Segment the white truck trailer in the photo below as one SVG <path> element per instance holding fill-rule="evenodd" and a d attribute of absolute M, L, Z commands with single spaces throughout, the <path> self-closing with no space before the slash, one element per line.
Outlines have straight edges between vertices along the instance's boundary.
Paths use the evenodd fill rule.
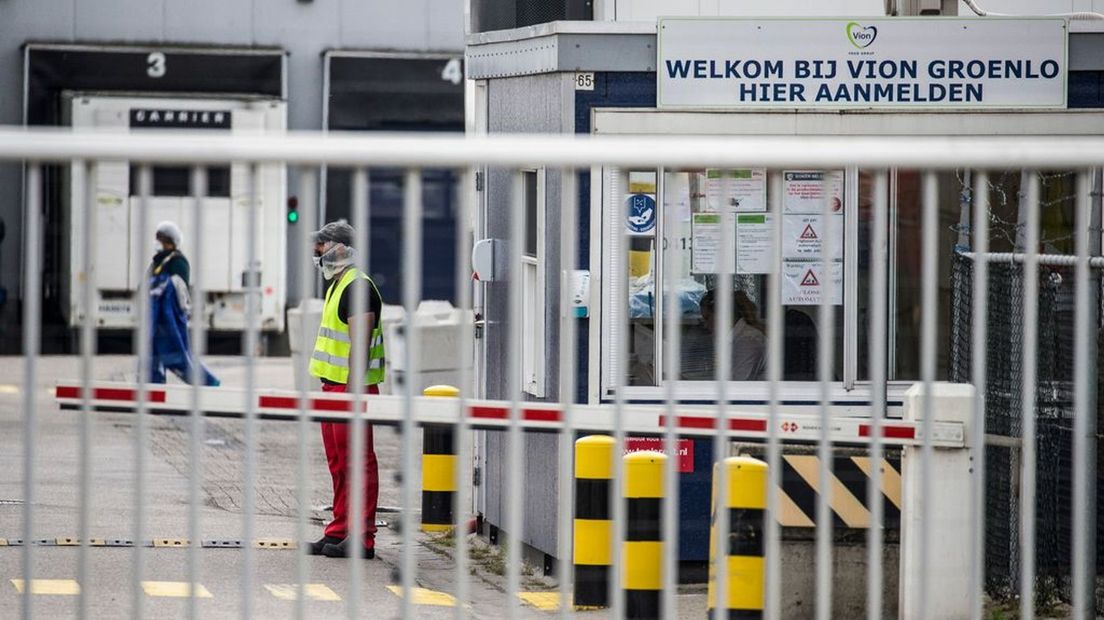
<path fill-rule="evenodd" d="M 194 280 L 200 276 L 207 301 L 202 319 L 212 331 L 240 331 L 246 329 L 245 292 L 251 270 L 258 276 L 261 296 L 259 326 L 264 332 L 283 332 L 287 292 L 286 169 L 281 165 L 259 165 L 255 193 L 250 191 L 250 170 L 244 163 L 207 167 L 208 189 L 199 202 L 203 211 L 203 230 L 196 230 L 188 166 L 153 166 L 152 191 L 148 201 L 147 231 L 138 231 L 140 209 L 139 168 L 125 161 L 100 161 L 94 167 L 96 306 L 96 324 L 100 330 L 131 330 L 137 323 L 137 291 L 155 250 L 154 229 L 159 221 L 173 220 L 185 235 L 181 249 L 190 261 Z M 245 135 L 286 130 L 286 101 L 267 98 L 157 97 L 66 93 L 62 102 L 74 129 L 139 131 L 152 128 L 223 132 Z M 85 276 L 81 262 L 84 239 L 84 167 L 72 165 L 63 192 L 67 199 L 62 214 L 67 256 L 62 257 L 64 307 L 70 327 L 80 326 L 86 313 L 80 293 Z M 256 262 L 250 267 L 246 246 L 251 198 L 255 194 L 260 215 L 256 225 Z M 195 240 L 202 236 L 202 255 L 195 253 Z"/>

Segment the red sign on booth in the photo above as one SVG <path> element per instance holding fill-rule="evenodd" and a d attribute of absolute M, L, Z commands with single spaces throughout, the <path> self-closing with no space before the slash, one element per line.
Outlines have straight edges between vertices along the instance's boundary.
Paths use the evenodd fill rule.
<path fill-rule="evenodd" d="M 642 451 L 649 451 L 664 452 L 664 439 L 657 437 L 626 437 L 624 454 Z M 679 439 L 677 443 L 678 471 L 682 473 L 689 473 L 694 471 L 694 442 L 690 439 Z"/>

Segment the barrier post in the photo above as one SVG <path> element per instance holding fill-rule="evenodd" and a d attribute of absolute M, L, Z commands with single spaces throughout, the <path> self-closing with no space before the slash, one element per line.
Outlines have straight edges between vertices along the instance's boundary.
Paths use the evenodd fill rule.
<path fill-rule="evenodd" d="M 662 617 L 661 604 L 663 551 L 662 530 L 662 503 L 664 495 L 664 473 L 667 456 L 659 452 L 641 451 L 625 455 L 625 474 L 624 495 L 626 503 L 627 529 L 622 556 L 626 610 L 626 617 L 632 619 L 657 619 Z"/>
<path fill-rule="evenodd" d="M 967 443 L 964 449 L 934 449 L 927 472 L 922 465 L 922 445 L 905 447 L 902 456 L 902 499 L 900 533 L 900 566 L 899 601 L 900 617 L 905 620 L 926 618 L 967 618 L 971 616 L 971 569 L 974 529 L 971 515 L 972 495 L 978 468 L 985 466 L 974 462 L 975 453 L 972 449 L 973 425 L 978 423 L 975 413 L 975 389 L 971 384 L 932 383 L 932 412 L 941 421 L 962 422 Z M 905 394 L 904 420 L 922 421 L 924 385 L 916 382 Z M 929 526 L 927 563 L 923 562 L 920 544 L 924 526 L 921 505 L 928 502 Z M 921 601 L 918 583 L 921 571 L 928 571 L 929 591 L 936 594 Z M 930 497 L 922 497 L 923 475 L 939 483 Z"/>
<path fill-rule="evenodd" d="M 575 443 L 575 505 L 573 526 L 574 532 L 573 560 L 575 577 L 574 590 L 574 606 L 579 607 L 608 607 L 608 599 L 613 531 L 610 510 L 615 442 L 612 437 L 605 435 L 591 435 L 578 439 Z"/>
<path fill-rule="evenodd" d="M 454 525 L 453 510 L 456 489 L 456 453 L 454 435 L 454 430 L 451 425 L 427 424 L 423 430 L 421 531 L 426 532 L 446 532 Z M 447 385 L 436 385 L 424 389 L 423 395 L 429 397 L 455 398 L 459 396 L 459 388 Z"/>
<path fill-rule="evenodd" d="M 764 606 L 765 542 L 763 531 L 767 502 L 768 465 L 764 462 L 750 457 L 727 457 L 723 462 L 714 466 L 712 505 L 713 524 L 710 537 L 710 559 L 708 593 L 708 607 L 710 615 L 717 606 L 715 581 L 716 519 L 720 504 L 729 511 L 729 530 L 726 548 L 727 577 L 725 609 L 729 618 L 761 619 Z M 720 500 L 717 486 L 719 466 L 725 466 L 727 474 L 727 487 Z"/>

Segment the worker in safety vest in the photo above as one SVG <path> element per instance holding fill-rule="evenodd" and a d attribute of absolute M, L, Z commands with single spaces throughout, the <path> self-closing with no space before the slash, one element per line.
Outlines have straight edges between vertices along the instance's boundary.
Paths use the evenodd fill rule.
<path fill-rule="evenodd" d="M 314 260 L 327 282 L 321 323 L 309 367 L 310 373 L 322 381 L 322 390 L 328 392 L 346 392 L 350 374 L 352 343 L 363 337 L 368 354 L 363 362 L 365 394 L 379 394 L 378 385 L 384 380 L 384 349 L 381 325 L 382 296 L 371 279 L 355 267 L 354 229 L 343 220 L 327 224 L 314 234 Z M 323 538 L 309 545 L 310 554 L 332 557 L 348 557 L 356 555 L 358 548 L 363 558 L 374 558 L 375 515 L 378 496 L 378 463 L 374 452 L 372 426 L 366 425 L 364 464 L 364 540 L 359 544 L 348 539 L 349 489 L 351 478 L 351 439 L 348 422 L 322 422 L 322 437 L 333 485 L 333 521 L 326 526 Z M 352 315 L 356 295 L 363 298 L 363 314 Z"/>

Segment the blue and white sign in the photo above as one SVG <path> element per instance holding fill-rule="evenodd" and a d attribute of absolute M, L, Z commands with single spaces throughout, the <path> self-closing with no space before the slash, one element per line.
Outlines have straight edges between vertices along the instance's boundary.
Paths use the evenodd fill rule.
<path fill-rule="evenodd" d="M 637 234 L 647 233 L 653 230 L 656 224 L 656 201 L 650 194 L 631 194 L 628 199 L 628 212 L 626 218 L 626 225 L 630 232 Z"/>
<path fill-rule="evenodd" d="M 912 19 L 890 18 L 816 19 L 662 18 L 658 24 L 657 105 L 661 108 L 1048 108 L 1066 107 L 1067 63 L 1067 26 L 1062 18 L 989 18 L 971 19 Z"/>

